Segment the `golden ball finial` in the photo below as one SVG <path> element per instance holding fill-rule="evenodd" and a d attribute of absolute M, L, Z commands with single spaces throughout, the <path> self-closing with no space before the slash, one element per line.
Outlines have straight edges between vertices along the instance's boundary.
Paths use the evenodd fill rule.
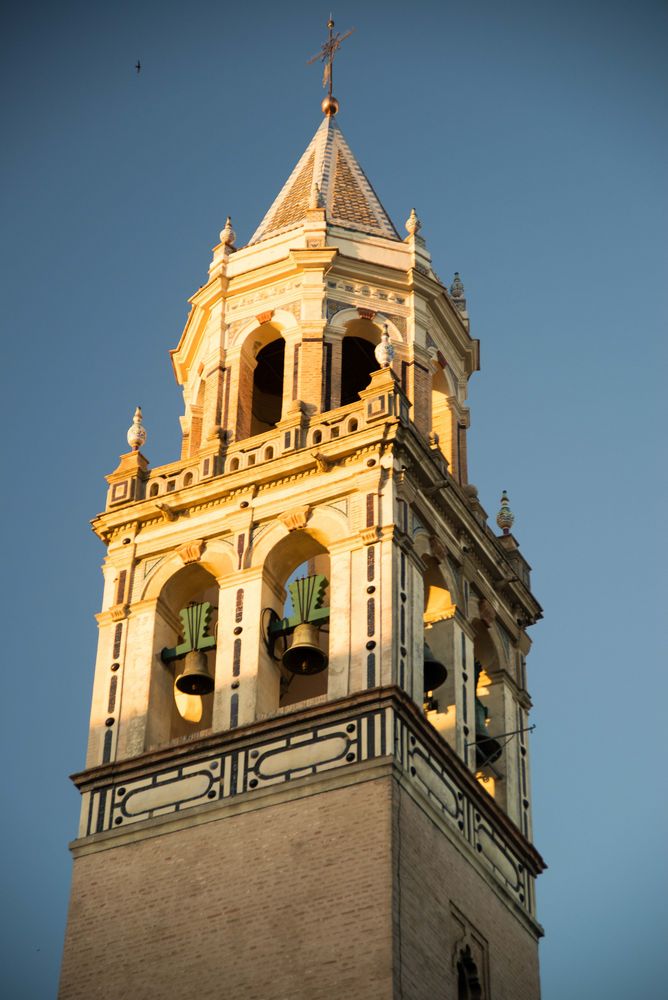
<path fill-rule="evenodd" d="M 339 103 L 337 99 L 328 95 L 322 100 L 321 106 L 323 113 L 327 116 L 333 116 L 339 111 Z"/>

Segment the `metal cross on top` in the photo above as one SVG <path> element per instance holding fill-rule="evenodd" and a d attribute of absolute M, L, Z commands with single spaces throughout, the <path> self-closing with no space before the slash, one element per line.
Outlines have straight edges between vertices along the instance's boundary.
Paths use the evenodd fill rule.
<path fill-rule="evenodd" d="M 333 77 L 333 65 L 334 55 L 344 40 L 352 34 L 355 29 L 353 28 L 344 33 L 333 34 L 334 22 L 330 16 L 327 26 L 329 34 L 328 40 L 322 45 L 321 50 L 308 61 L 307 66 L 319 60 L 324 63 L 323 76 L 323 86 L 328 88 L 328 98 L 323 103 L 323 109 L 328 113 L 335 113 L 333 106 L 335 100 L 332 95 Z M 326 106 L 330 109 L 328 112 Z"/>

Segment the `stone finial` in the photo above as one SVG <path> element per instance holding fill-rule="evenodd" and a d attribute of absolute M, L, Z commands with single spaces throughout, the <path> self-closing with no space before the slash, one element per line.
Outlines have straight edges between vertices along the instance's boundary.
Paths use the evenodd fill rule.
<path fill-rule="evenodd" d="M 507 492 L 504 489 L 501 499 L 501 506 L 496 518 L 496 522 L 498 526 L 502 531 L 504 535 L 509 535 L 515 519 L 514 515 L 510 508 Z"/>
<path fill-rule="evenodd" d="M 324 208 L 324 200 L 319 185 L 315 181 L 311 190 L 309 209 L 320 209 Z"/>
<path fill-rule="evenodd" d="M 458 300 L 464 299 L 465 295 L 465 291 L 464 286 L 461 280 L 459 272 L 455 272 L 454 275 L 453 281 L 450 287 L 450 294 L 453 299 Z"/>
<path fill-rule="evenodd" d="M 127 433 L 127 441 L 133 451 L 138 451 L 142 447 L 146 440 L 147 434 L 142 422 L 142 412 L 141 407 L 137 406 L 133 419 L 133 422 Z"/>
<path fill-rule="evenodd" d="M 412 208 L 409 217 L 405 223 L 405 227 L 410 237 L 417 235 L 422 227 L 422 224 L 418 217 L 414 208 Z"/>
<path fill-rule="evenodd" d="M 386 368 L 390 367 L 395 354 L 394 349 L 390 341 L 388 329 L 388 325 L 384 323 L 384 328 L 381 337 L 381 341 L 375 348 L 374 352 L 376 360 L 381 368 Z"/>
<path fill-rule="evenodd" d="M 233 250 L 236 236 L 231 224 L 231 217 L 228 216 L 224 227 L 220 233 L 220 243 Z"/>

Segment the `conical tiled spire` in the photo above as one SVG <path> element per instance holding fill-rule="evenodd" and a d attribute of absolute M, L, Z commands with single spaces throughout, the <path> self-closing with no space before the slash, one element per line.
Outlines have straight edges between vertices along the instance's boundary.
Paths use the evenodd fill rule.
<path fill-rule="evenodd" d="M 401 239 L 352 152 L 333 116 L 327 116 L 323 121 L 279 194 L 249 242 L 253 244 L 297 227 L 303 222 L 311 202 L 314 185 L 318 186 L 321 205 L 326 209 L 326 218 L 329 223 L 367 234 L 393 239 Z"/>

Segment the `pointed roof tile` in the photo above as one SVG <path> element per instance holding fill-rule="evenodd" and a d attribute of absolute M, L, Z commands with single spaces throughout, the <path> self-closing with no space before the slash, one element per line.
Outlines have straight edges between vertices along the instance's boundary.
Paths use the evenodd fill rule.
<path fill-rule="evenodd" d="M 277 197 L 248 243 L 254 244 L 297 227 L 304 221 L 314 185 L 318 186 L 328 222 L 366 234 L 400 240 L 398 233 L 349 147 L 333 116 L 328 116 L 323 121 Z"/>

